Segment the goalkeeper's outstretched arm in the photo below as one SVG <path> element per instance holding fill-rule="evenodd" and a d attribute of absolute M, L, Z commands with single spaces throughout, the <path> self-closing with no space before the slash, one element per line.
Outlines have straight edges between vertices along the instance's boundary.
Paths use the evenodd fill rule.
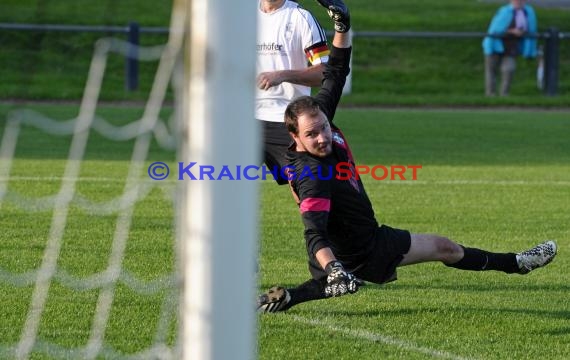
<path fill-rule="evenodd" d="M 335 32 L 332 43 L 336 48 L 347 48 L 352 45 L 349 33 L 350 29 L 350 16 L 348 8 L 342 0 L 317 0 L 319 4 L 327 9 L 329 17 L 334 21 Z"/>
<path fill-rule="evenodd" d="M 349 67 L 351 54 L 352 44 L 350 33 L 350 18 L 348 9 L 342 0 L 317 0 L 321 5 L 327 9 L 329 16 L 334 22 L 335 32 L 330 53 L 329 60 L 325 66 L 324 77 L 320 90 L 314 97 L 319 104 L 320 108 L 326 116 L 330 123 L 332 122 L 339 102 L 342 95 L 342 91 L 347 77 L 350 71 Z"/>

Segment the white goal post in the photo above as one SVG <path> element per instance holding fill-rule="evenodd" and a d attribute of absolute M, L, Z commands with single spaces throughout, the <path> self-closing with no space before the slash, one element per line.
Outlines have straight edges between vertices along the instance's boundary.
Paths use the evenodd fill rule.
<path fill-rule="evenodd" d="M 185 189 L 183 216 L 181 220 L 183 277 L 182 328 L 182 350 L 184 359 L 250 359 L 255 357 L 256 336 L 254 296 L 256 287 L 255 269 L 257 249 L 257 182 L 244 180 L 205 180 L 191 181 L 187 179 L 181 182 Z M 203 0 L 187 0 L 189 14 L 187 48 L 185 55 L 185 97 L 183 114 L 186 127 L 184 139 L 184 162 L 213 166 L 218 169 L 225 165 L 233 169 L 240 165 L 257 164 L 259 160 L 257 123 L 254 118 L 254 107 L 256 20 L 255 1 Z"/>

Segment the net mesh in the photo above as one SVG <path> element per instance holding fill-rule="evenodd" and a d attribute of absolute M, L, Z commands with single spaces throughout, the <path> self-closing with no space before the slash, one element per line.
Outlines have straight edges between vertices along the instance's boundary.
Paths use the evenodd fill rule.
<path fill-rule="evenodd" d="M 180 55 L 183 41 L 185 14 L 180 1 L 174 1 L 168 42 L 162 46 L 137 47 L 138 61 L 158 61 L 158 69 L 141 117 L 130 120 L 121 119 L 119 126 L 98 113 L 98 103 L 108 58 L 116 54 L 127 56 L 134 46 L 116 38 L 103 38 L 96 43 L 83 98 L 77 116 L 65 120 L 44 114 L 36 109 L 18 108 L 9 111 L 4 122 L 0 151 L 0 208 L 3 226 L 9 228 L 1 237 L 5 255 L 0 258 L 0 287 L 5 294 L 21 294 L 5 297 L 6 328 L 14 329 L 0 342 L 0 357 L 24 359 L 32 357 L 63 358 L 175 358 L 178 350 L 176 343 L 178 302 L 177 249 L 172 222 L 166 225 L 167 251 L 168 255 L 158 256 L 150 251 L 136 258 L 138 269 L 149 266 L 148 274 L 130 270 L 127 256 L 130 241 L 136 241 L 137 229 L 133 224 L 157 221 L 172 215 L 176 204 L 177 190 L 172 181 L 153 181 L 145 174 L 149 159 L 158 154 L 175 153 L 178 142 L 175 135 L 180 127 L 179 114 L 175 109 L 167 121 L 161 118 L 167 91 L 171 86 L 176 102 L 182 90 Z M 132 146 L 130 157 L 125 166 L 104 158 L 113 156 L 113 142 Z M 24 155 L 30 140 L 40 146 L 45 146 L 39 160 L 33 161 Z M 82 265 L 79 259 L 72 264 L 65 255 L 73 245 L 86 260 Z M 68 146 L 66 159 L 49 156 L 52 147 Z M 155 219 L 145 217 L 157 203 L 167 213 Z M 28 245 L 39 252 L 38 257 L 21 251 Z M 96 246 L 101 231 L 108 238 Z M 117 170 L 106 175 L 100 170 L 107 167 Z M 84 239 L 72 239 L 78 233 L 86 234 Z M 91 149 L 96 143 L 103 144 L 97 151 Z M 10 257 L 10 246 L 17 248 Z M 144 332 L 146 336 L 137 337 L 137 332 Z M 107 190 L 111 195 L 99 196 Z M 33 164 L 34 171 L 26 170 Z M 21 301 L 14 300 L 21 295 Z"/>

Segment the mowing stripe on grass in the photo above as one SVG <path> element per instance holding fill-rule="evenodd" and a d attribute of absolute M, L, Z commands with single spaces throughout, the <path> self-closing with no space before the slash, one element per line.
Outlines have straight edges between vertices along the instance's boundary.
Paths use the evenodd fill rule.
<path fill-rule="evenodd" d="M 514 186 L 570 186 L 570 181 L 541 180 L 539 181 L 515 180 L 436 180 L 432 181 L 428 180 L 390 180 L 381 181 L 382 184 L 403 185 L 491 185 Z"/>
<path fill-rule="evenodd" d="M 444 351 L 417 345 L 411 342 L 393 337 L 374 333 L 366 330 L 358 329 L 350 329 L 337 326 L 324 321 L 313 319 L 309 319 L 301 316 L 293 315 L 291 318 L 299 322 L 306 324 L 320 327 L 338 333 L 355 338 L 369 341 L 377 343 L 382 343 L 400 348 L 412 352 L 416 352 L 428 355 L 436 358 L 460 360 L 473 360 L 473 358 L 468 358 Z"/>
<path fill-rule="evenodd" d="M 59 176 L 45 176 L 41 177 L 31 176 L 12 176 L 8 177 L 0 177 L 0 181 L 38 181 L 42 182 L 46 181 L 60 181 L 63 179 L 69 181 L 70 179 Z M 117 182 L 124 183 L 125 179 L 117 177 L 116 178 L 104 177 L 81 177 L 72 180 L 90 182 Z"/>

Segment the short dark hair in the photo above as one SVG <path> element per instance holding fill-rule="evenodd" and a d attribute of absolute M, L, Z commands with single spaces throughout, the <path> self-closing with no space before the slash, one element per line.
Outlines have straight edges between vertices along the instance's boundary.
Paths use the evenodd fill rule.
<path fill-rule="evenodd" d="M 298 119 L 300 115 L 306 114 L 310 116 L 316 116 L 319 114 L 320 108 L 318 103 L 313 97 L 309 96 L 301 96 L 290 102 L 285 111 L 284 118 L 285 116 L 285 123 L 288 131 L 298 136 Z"/>

